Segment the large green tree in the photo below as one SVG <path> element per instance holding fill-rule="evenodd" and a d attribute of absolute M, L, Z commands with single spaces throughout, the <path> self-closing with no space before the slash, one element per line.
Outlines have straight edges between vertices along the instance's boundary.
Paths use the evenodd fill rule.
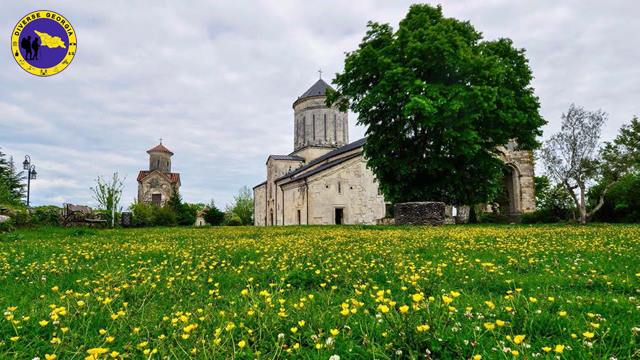
<path fill-rule="evenodd" d="M 337 91 L 329 94 L 328 103 L 339 104 L 342 109 L 349 108 L 358 114 L 358 123 L 367 127 L 367 139 L 364 149 L 368 164 L 375 174 L 387 199 L 394 202 L 403 201 L 440 200 L 455 204 L 470 204 L 488 201 L 497 191 L 502 170 L 497 148 L 514 139 L 521 149 L 532 149 L 538 145 L 536 138 L 545 122 L 539 114 L 539 103 L 530 84 L 532 75 L 523 49 L 516 49 L 509 38 L 483 42 L 482 35 L 468 22 L 444 17 L 440 6 L 413 5 L 395 32 L 391 25 L 369 22 L 367 32 L 358 49 L 347 54 L 343 72 L 336 75 Z"/>

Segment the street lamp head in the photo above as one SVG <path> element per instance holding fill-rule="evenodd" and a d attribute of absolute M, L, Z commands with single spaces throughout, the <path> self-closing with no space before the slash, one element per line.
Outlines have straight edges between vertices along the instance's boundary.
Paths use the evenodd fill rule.
<path fill-rule="evenodd" d="M 33 166 L 31 172 L 30 170 L 30 175 L 32 180 L 35 180 L 37 176 L 37 173 L 35 169 L 35 166 Z"/>
<path fill-rule="evenodd" d="M 23 162 L 23 169 L 25 170 L 29 170 L 30 164 L 30 160 L 27 155 L 26 157 L 25 155 L 25 160 Z"/>

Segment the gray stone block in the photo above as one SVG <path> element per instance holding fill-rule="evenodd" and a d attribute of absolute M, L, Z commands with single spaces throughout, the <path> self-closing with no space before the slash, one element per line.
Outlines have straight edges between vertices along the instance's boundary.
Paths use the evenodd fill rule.
<path fill-rule="evenodd" d="M 442 225 L 445 220 L 445 204 L 442 202 L 408 202 L 406 203 L 399 203 L 395 205 L 395 225 Z"/>

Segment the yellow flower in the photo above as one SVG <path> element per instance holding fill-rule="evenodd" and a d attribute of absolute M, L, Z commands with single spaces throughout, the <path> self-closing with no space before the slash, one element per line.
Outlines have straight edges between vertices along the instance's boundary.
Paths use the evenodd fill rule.
<path fill-rule="evenodd" d="M 137 345 L 137 348 L 141 349 L 147 347 L 148 343 L 149 342 L 145 341 L 140 343 Z"/>
<path fill-rule="evenodd" d="M 238 347 L 242 349 L 243 348 L 247 345 L 246 344 L 245 340 L 240 340 L 242 341 L 239 341 L 237 345 L 238 345 Z"/>
<path fill-rule="evenodd" d="M 107 348 L 92 348 L 87 350 L 87 353 L 95 358 L 96 358 L 103 354 L 107 353 L 109 349 Z"/>
<path fill-rule="evenodd" d="M 59 288 L 58 286 L 55 286 L 51 288 L 51 291 L 56 292 L 60 289 Z"/>
<path fill-rule="evenodd" d="M 249 292 L 248 289 L 244 289 L 241 291 L 241 295 L 246 296 L 250 293 Z"/>
<path fill-rule="evenodd" d="M 498 319 L 498 320 L 495 321 L 496 325 L 500 327 L 505 326 L 506 322 Z"/>
<path fill-rule="evenodd" d="M 21 338 L 18 336 L 14 336 L 10 338 L 10 341 L 15 342 L 16 342 Z"/>
<path fill-rule="evenodd" d="M 511 353 L 514 357 L 518 357 L 519 355 L 519 351 L 515 350 L 512 350 Z"/>
<path fill-rule="evenodd" d="M 527 335 L 516 335 L 513 340 L 513 342 L 517 345 L 521 344 L 524 340 L 526 336 Z"/>
<path fill-rule="evenodd" d="M 484 324 L 484 328 L 490 331 L 493 330 L 494 330 L 495 326 L 494 323 L 489 322 L 485 322 Z"/>
<path fill-rule="evenodd" d="M 45 354 L 45 360 L 53 360 L 57 359 L 57 355 L 53 354 Z"/>
<path fill-rule="evenodd" d="M 418 325 L 417 328 L 416 328 L 418 332 L 425 332 L 429 330 L 430 328 L 430 326 L 426 324 L 421 324 L 423 325 Z"/>
<path fill-rule="evenodd" d="M 107 332 L 107 330 L 105 329 L 99 329 L 99 334 L 102 335 L 106 334 Z"/>
<path fill-rule="evenodd" d="M 446 295 L 442 295 L 442 299 L 443 301 L 446 305 L 450 304 L 453 300 L 454 299 Z"/>
<path fill-rule="evenodd" d="M 565 347 L 566 346 L 562 345 L 559 344 L 555 346 L 554 351 L 554 352 L 559 353 L 563 353 Z"/>
<path fill-rule="evenodd" d="M 582 334 L 585 338 L 589 339 L 593 338 L 595 334 L 592 332 L 587 331 Z"/>
<path fill-rule="evenodd" d="M 400 313 L 407 313 L 409 309 L 409 306 L 405 305 L 401 306 L 399 308 Z"/>
<path fill-rule="evenodd" d="M 40 320 L 38 324 L 42 327 L 46 326 L 48 323 L 48 321 L 44 320 Z"/>
<path fill-rule="evenodd" d="M 384 304 L 380 304 L 377 308 L 377 310 L 383 313 L 387 313 L 389 311 L 389 307 L 388 306 Z"/>
<path fill-rule="evenodd" d="M 298 325 L 301 327 L 302 327 L 307 323 L 303 320 L 299 320 L 301 321 L 298 321 Z"/>
<path fill-rule="evenodd" d="M 565 317 L 567 314 L 567 312 L 565 311 L 559 311 L 558 314 L 560 317 Z"/>
<path fill-rule="evenodd" d="M 411 296 L 413 301 L 415 302 L 419 302 L 424 299 L 424 296 L 420 293 L 416 293 Z"/>
<path fill-rule="evenodd" d="M 298 330 L 298 328 L 296 327 L 292 327 L 291 326 L 290 331 L 295 334 Z"/>
<path fill-rule="evenodd" d="M 473 356 L 473 360 L 481 360 L 482 358 L 482 356 L 478 354 Z"/>
<path fill-rule="evenodd" d="M 117 358 L 119 354 L 119 352 L 115 351 L 113 351 L 108 355 L 112 358 Z"/>
<path fill-rule="evenodd" d="M 331 335 L 335 337 L 336 336 L 339 334 L 339 330 L 337 329 L 331 329 L 330 331 Z"/>
<path fill-rule="evenodd" d="M 112 336 L 109 336 L 108 337 L 107 336 L 105 340 L 107 343 L 111 343 L 116 339 Z"/>
<path fill-rule="evenodd" d="M 590 323 L 590 324 L 594 329 L 598 329 L 600 326 L 600 324 L 596 323 Z"/>
<path fill-rule="evenodd" d="M 495 307 L 495 304 L 491 301 L 485 301 L 485 303 L 492 311 Z"/>
<path fill-rule="evenodd" d="M 533 297 L 529 297 L 529 301 L 533 303 L 536 303 L 537 302 L 537 298 Z"/>
<path fill-rule="evenodd" d="M 542 348 L 543 351 L 548 353 L 548 351 L 549 353 L 552 349 L 553 348 L 546 346 Z"/>

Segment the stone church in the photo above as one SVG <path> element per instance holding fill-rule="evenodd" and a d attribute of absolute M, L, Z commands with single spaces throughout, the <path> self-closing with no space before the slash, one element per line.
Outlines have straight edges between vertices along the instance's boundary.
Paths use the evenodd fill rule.
<path fill-rule="evenodd" d="M 137 178 L 138 184 L 138 197 L 137 199 L 139 203 L 152 204 L 160 207 L 165 205 L 172 195 L 174 190 L 178 190 L 180 186 L 180 174 L 171 172 L 171 158 L 174 153 L 164 146 L 161 140 L 158 145 L 148 150 L 149 158 L 149 170 L 144 170 L 140 171 Z"/>
<path fill-rule="evenodd" d="M 267 180 L 254 187 L 254 224 L 259 226 L 314 224 L 375 224 L 386 215 L 386 205 L 373 172 L 367 168 L 363 152 L 364 139 L 349 143 L 347 113 L 326 105 L 325 91 L 331 86 L 320 79 L 293 102 L 294 118 L 294 151 L 287 155 L 270 155 L 266 160 Z M 507 165 L 508 173 L 504 175 L 508 204 L 502 205 L 508 208 L 508 214 L 514 215 L 535 210 L 533 154 L 529 151 L 517 151 L 513 143 L 499 149 L 501 158 Z"/>

